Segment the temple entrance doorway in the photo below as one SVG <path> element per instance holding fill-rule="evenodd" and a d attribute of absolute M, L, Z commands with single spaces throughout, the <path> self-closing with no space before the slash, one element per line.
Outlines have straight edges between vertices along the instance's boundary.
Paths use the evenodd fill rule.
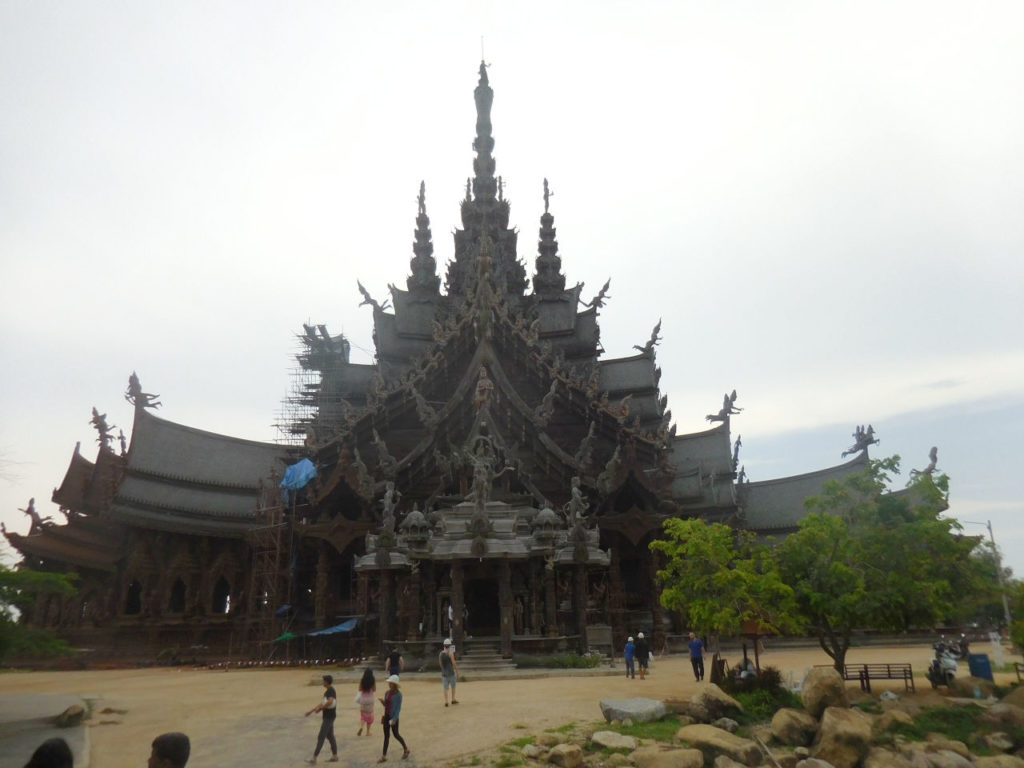
<path fill-rule="evenodd" d="M 497 636 L 500 630 L 500 619 L 498 585 L 495 579 L 480 578 L 467 580 L 465 588 L 465 604 L 467 611 L 465 630 L 468 635 L 480 637 Z"/>

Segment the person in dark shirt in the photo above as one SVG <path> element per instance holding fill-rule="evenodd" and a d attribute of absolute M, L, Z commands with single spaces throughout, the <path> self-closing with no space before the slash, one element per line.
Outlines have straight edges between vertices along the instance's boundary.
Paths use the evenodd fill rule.
<path fill-rule="evenodd" d="M 704 664 L 703 660 L 704 650 L 704 646 L 703 641 L 696 637 L 695 632 L 689 633 L 689 640 L 688 644 L 691 662 L 695 676 L 697 681 L 702 681 L 704 677 Z"/>
<path fill-rule="evenodd" d="M 400 675 L 404 668 L 404 660 L 397 646 L 393 647 L 385 662 L 385 669 L 386 675 Z"/>
<path fill-rule="evenodd" d="M 336 715 L 336 707 L 337 701 L 336 692 L 333 686 L 333 677 L 329 674 L 322 677 L 325 690 L 322 700 L 317 706 L 305 713 L 307 717 L 316 712 L 322 712 L 322 723 L 318 735 L 316 748 L 311 759 L 306 762 L 316 763 L 318 756 L 322 749 L 325 739 L 330 745 L 333 755 L 327 762 L 339 762 L 337 744 L 334 734 L 334 726 Z"/>
<path fill-rule="evenodd" d="M 650 655 L 650 651 L 648 642 L 643 632 L 639 632 L 637 636 L 635 655 L 636 653 L 636 664 L 639 669 L 640 679 L 644 680 L 648 669 Z"/>

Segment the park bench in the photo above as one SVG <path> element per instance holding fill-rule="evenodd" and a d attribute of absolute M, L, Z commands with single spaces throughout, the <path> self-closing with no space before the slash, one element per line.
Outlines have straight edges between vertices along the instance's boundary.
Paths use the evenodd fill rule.
<path fill-rule="evenodd" d="M 1022 674 L 1024 674 L 1024 663 L 1018 662 L 1014 662 L 1014 667 L 1018 678 L 1018 682 L 1022 682 Z"/>
<path fill-rule="evenodd" d="M 855 680 L 859 682 L 862 691 L 871 692 L 870 680 L 902 680 L 905 685 L 905 690 L 916 693 L 911 663 L 896 663 L 886 664 L 876 663 L 874 664 L 854 664 L 845 666 L 843 673 L 843 680 Z M 831 665 L 817 665 L 821 666 L 833 666 Z"/>

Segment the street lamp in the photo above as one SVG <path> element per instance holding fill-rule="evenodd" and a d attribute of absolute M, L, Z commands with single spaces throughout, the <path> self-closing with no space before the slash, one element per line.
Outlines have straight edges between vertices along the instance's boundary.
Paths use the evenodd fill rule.
<path fill-rule="evenodd" d="M 1011 616 L 1004 582 L 1001 556 L 1000 551 L 995 543 L 991 521 L 983 522 L 963 520 L 961 522 L 977 525 L 983 525 L 987 527 L 996 560 L 997 572 L 997 580 L 1000 588 L 1004 610 L 1005 621 L 1008 630 L 1011 624 Z"/>

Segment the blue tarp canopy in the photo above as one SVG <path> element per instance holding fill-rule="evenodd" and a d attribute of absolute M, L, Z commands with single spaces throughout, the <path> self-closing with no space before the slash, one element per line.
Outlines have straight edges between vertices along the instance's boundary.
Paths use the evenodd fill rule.
<path fill-rule="evenodd" d="M 317 476 L 317 471 L 315 465 L 308 458 L 301 460 L 295 464 L 288 467 L 279 486 L 285 491 L 285 500 L 287 503 L 289 491 L 296 491 L 305 487 L 311 480 Z"/>
<path fill-rule="evenodd" d="M 353 618 L 335 626 L 327 628 L 317 631 L 308 633 L 308 636 L 318 636 L 345 633 L 354 630 L 358 623 L 358 619 Z"/>

